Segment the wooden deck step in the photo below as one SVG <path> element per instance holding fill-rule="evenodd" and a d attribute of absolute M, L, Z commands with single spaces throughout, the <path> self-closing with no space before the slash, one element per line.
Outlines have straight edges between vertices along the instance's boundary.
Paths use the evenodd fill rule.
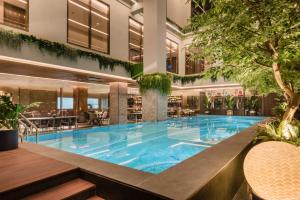
<path fill-rule="evenodd" d="M 15 150 L 3 152 L 0 152 L 0 199 L 5 200 L 20 199 L 24 197 L 44 190 L 77 178 L 79 175 L 79 168 L 68 164 L 33 153 L 20 148 Z"/>
<path fill-rule="evenodd" d="M 95 185 L 82 179 L 78 178 L 73 180 L 72 180 L 63 184 L 53 187 L 36 194 L 35 194 L 22 199 L 25 200 L 48 200 L 73 199 L 86 199 L 94 195 L 95 193 Z"/>
<path fill-rule="evenodd" d="M 98 196 L 94 196 L 87 199 L 88 200 L 106 200 Z"/>

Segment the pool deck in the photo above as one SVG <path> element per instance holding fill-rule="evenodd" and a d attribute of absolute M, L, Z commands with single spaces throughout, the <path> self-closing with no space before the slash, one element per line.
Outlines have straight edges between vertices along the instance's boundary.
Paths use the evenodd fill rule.
<path fill-rule="evenodd" d="M 216 199 L 225 200 L 232 199 L 241 185 L 244 181 L 242 164 L 245 156 L 251 145 L 251 143 L 256 134 L 256 126 L 252 126 L 208 149 L 207 149 L 175 166 L 170 168 L 159 174 L 152 174 L 140 171 L 130 168 L 110 163 L 55 149 L 35 144 L 27 143 L 22 143 L 20 147 L 41 155 L 59 160 L 78 167 L 89 173 L 99 176 L 97 180 L 103 189 L 101 196 L 111 197 L 113 193 L 121 192 L 119 196 L 114 194 L 115 198 L 110 199 L 117 199 L 121 196 L 125 199 L 133 198 L 132 194 L 140 198 L 145 194 L 150 195 L 152 199 Z M 126 189 L 131 191 L 126 193 Z"/>
<path fill-rule="evenodd" d="M 3 200 L 26 199 L 30 200 L 41 199 L 45 200 L 60 199 L 87 199 L 91 198 L 100 200 L 103 199 L 96 195 L 96 185 L 91 182 L 85 180 L 80 177 L 80 169 L 76 166 L 40 155 L 29 151 L 23 148 L 19 148 L 14 150 L 0 152 L 0 199 Z"/>

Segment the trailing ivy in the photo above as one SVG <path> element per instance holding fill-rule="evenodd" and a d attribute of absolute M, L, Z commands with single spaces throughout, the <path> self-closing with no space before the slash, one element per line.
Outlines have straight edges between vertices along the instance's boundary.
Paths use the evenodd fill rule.
<path fill-rule="evenodd" d="M 119 60 L 111 58 L 95 53 L 74 48 L 70 46 L 60 43 L 42 39 L 36 37 L 32 35 L 28 35 L 20 33 L 15 33 L 12 31 L 8 31 L 0 28 L 0 45 L 4 45 L 10 48 L 20 50 L 23 44 L 36 45 L 41 52 L 46 52 L 56 56 L 65 58 L 69 59 L 73 61 L 77 61 L 78 56 L 80 58 L 90 59 L 96 61 L 98 61 L 100 69 L 105 69 L 109 68 L 113 71 L 116 66 L 120 66 L 124 68 L 127 72 L 132 73 L 132 64 L 129 62 Z"/>
<path fill-rule="evenodd" d="M 171 80 L 169 75 L 168 74 L 158 73 L 154 73 L 152 74 L 147 74 L 140 76 L 138 80 L 139 88 L 141 94 L 145 94 L 148 90 L 158 90 L 161 94 L 165 95 L 169 95 L 171 92 Z"/>
<path fill-rule="evenodd" d="M 177 75 L 172 73 L 173 74 L 171 74 L 173 78 L 173 82 L 179 82 L 183 85 L 190 84 L 188 83 L 193 83 L 197 80 L 199 79 L 203 79 L 205 77 L 201 74 L 193 75 L 181 76 Z"/>
<path fill-rule="evenodd" d="M 184 76 L 180 76 L 176 74 L 168 72 L 166 73 L 173 79 L 170 79 L 174 82 L 179 82 L 183 85 L 190 83 L 194 83 L 196 80 L 204 78 L 205 77 L 201 74 L 193 75 Z M 133 64 L 132 67 L 131 76 L 133 79 L 137 79 L 141 76 L 143 75 L 143 63 L 139 63 L 137 64 Z"/>
<path fill-rule="evenodd" d="M 132 68 L 131 73 L 131 78 L 136 80 L 137 79 L 141 76 L 143 75 L 143 63 L 136 63 L 138 64 L 133 64 L 131 70 Z"/>

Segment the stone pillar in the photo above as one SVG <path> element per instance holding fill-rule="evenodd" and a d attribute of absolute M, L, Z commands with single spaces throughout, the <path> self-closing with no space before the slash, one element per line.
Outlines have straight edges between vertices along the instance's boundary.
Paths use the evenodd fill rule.
<path fill-rule="evenodd" d="M 113 124 L 118 124 L 127 123 L 127 104 L 128 88 L 127 83 L 116 82 L 112 82 L 111 84 L 110 82 L 110 105 L 109 109 L 110 123 Z"/>
<path fill-rule="evenodd" d="M 144 74 L 148 74 L 158 72 L 162 73 L 166 73 L 166 11 L 166 7 L 167 3 L 166 0 L 148 0 L 143 2 L 144 6 Z M 144 94 L 142 102 L 143 104 L 143 121 L 154 121 L 163 120 L 167 119 L 167 96 L 162 95 L 157 91 L 149 91 Z"/>
<path fill-rule="evenodd" d="M 73 100 L 75 114 L 79 115 L 79 114 L 83 112 L 87 112 L 88 110 L 87 100 L 88 96 L 88 89 L 86 88 L 74 88 L 73 91 L 74 102 Z"/>

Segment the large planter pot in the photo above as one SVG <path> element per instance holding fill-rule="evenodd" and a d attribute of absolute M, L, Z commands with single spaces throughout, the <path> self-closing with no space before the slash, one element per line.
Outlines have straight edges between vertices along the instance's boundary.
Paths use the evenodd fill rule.
<path fill-rule="evenodd" d="M 208 111 L 207 109 L 204 113 L 204 114 L 209 115 L 210 113 L 209 109 Z"/>
<path fill-rule="evenodd" d="M 0 130 L 0 151 L 3 151 L 17 149 L 18 147 L 18 130 Z"/>
<path fill-rule="evenodd" d="M 255 116 L 256 115 L 256 111 L 254 110 L 250 110 L 249 114 L 250 112 L 250 116 Z"/>
<path fill-rule="evenodd" d="M 227 110 L 226 114 L 228 115 L 226 116 L 233 116 L 233 110 Z"/>

